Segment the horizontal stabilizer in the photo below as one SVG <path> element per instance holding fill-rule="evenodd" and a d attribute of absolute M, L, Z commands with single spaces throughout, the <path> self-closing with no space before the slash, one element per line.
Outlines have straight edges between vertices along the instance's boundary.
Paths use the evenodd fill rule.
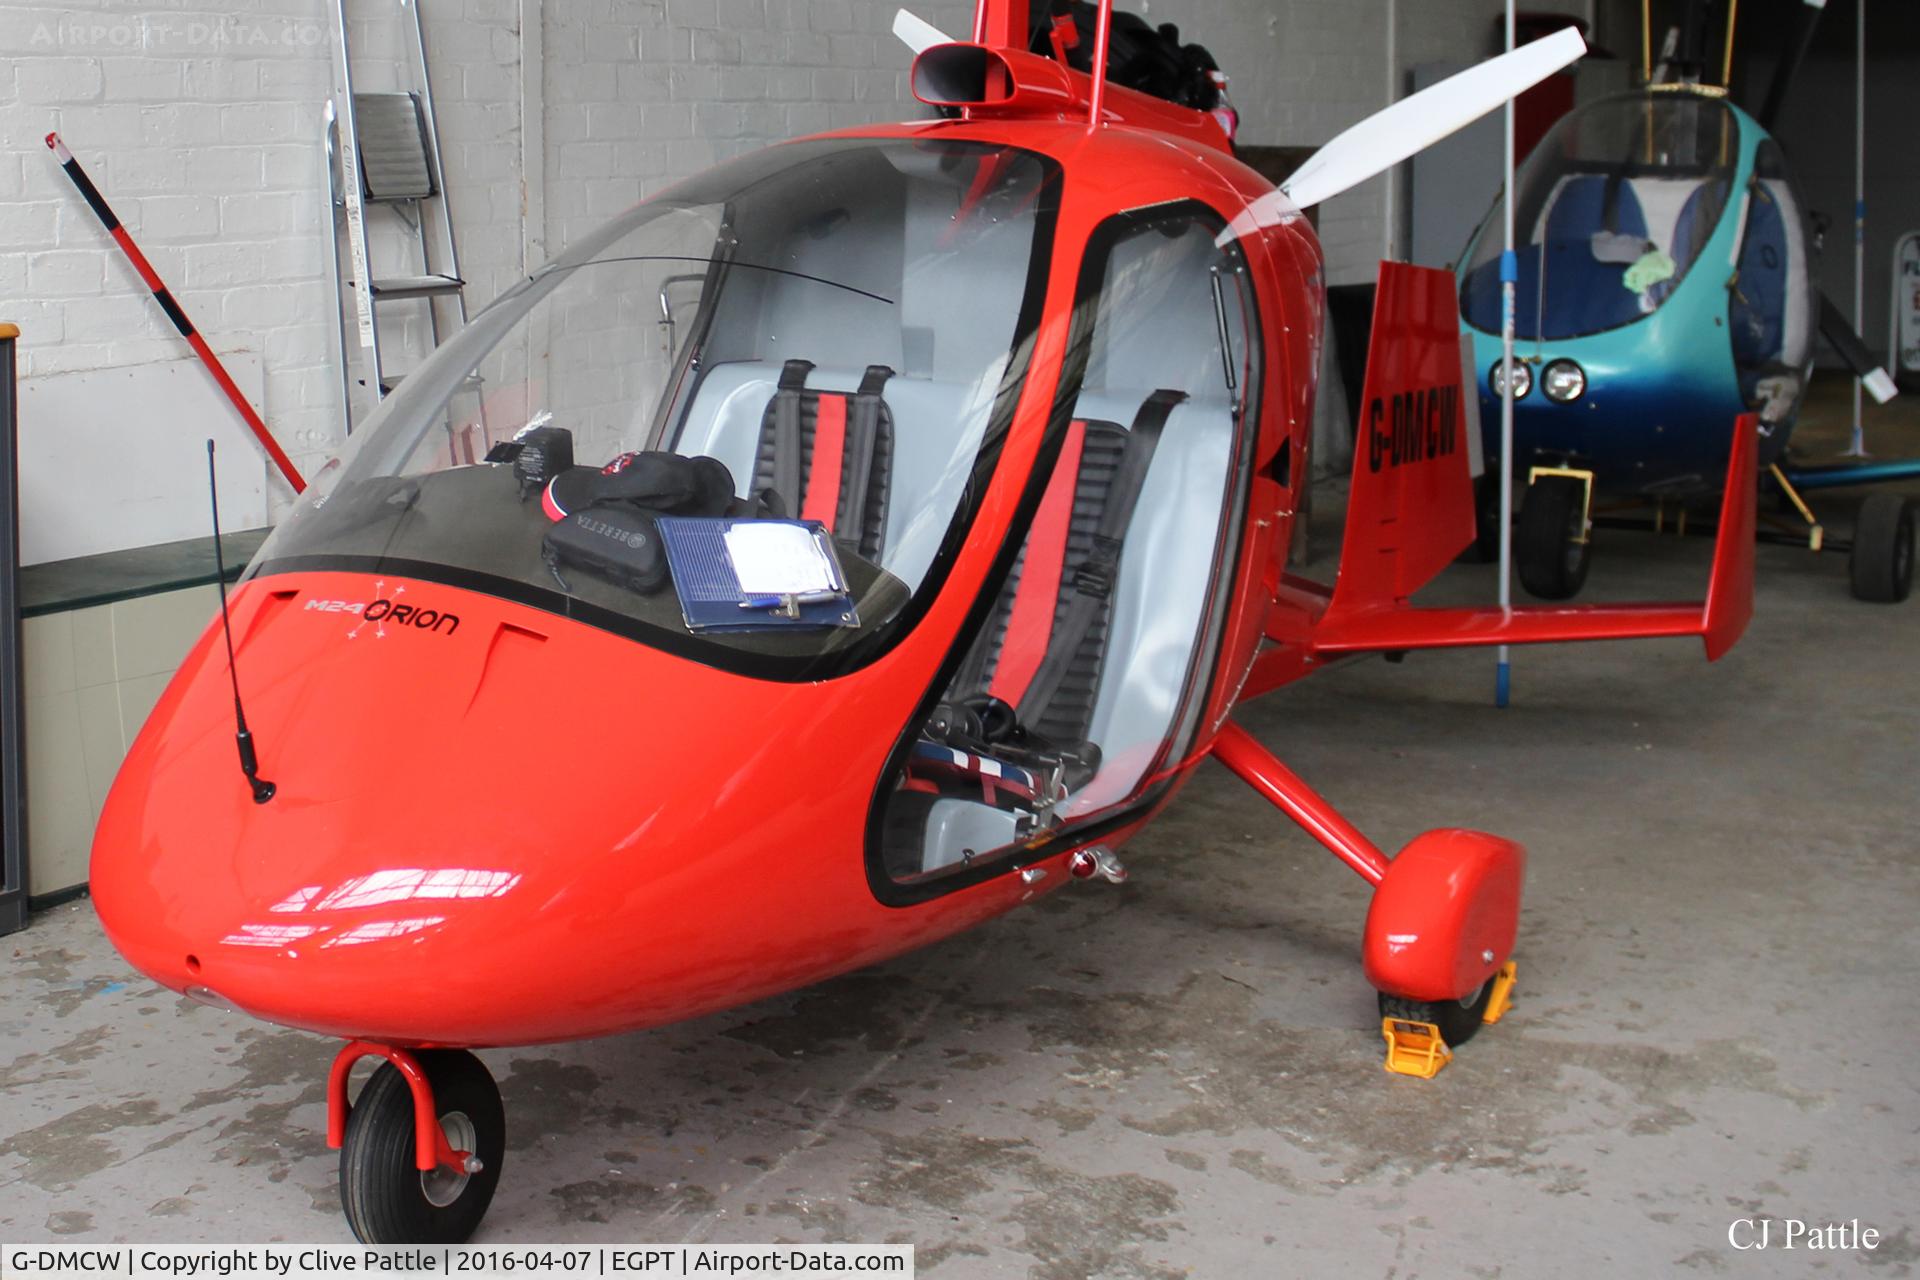
<path fill-rule="evenodd" d="M 1388 599 L 1373 607 L 1337 612 L 1331 606 L 1309 634 L 1308 643 L 1316 653 L 1330 656 L 1383 651 L 1620 639 L 1701 636 L 1709 660 L 1716 660 L 1736 644 L 1752 616 L 1757 494 L 1757 417 L 1743 414 L 1736 423 L 1709 584 L 1704 602 L 1680 603 L 1441 608 L 1414 608 Z"/>

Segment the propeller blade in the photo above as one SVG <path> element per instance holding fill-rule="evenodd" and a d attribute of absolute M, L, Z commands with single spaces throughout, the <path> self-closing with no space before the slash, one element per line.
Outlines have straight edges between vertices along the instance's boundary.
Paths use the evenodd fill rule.
<path fill-rule="evenodd" d="M 1576 61 L 1587 49 L 1578 31 L 1570 27 L 1457 74 L 1397 102 L 1344 131 L 1310 157 L 1279 189 L 1251 204 L 1220 238 L 1221 244 L 1263 226 L 1273 226 L 1292 211 L 1306 208 L 1339 194 L 1384 171 L 1469 124 Z"/>
<path fill-rule="evenodd" d="M 893 33 L 917 55 L 936 45 L 955 43 L 954 39 L 929 23 L 904 9 L 897 11 L 892 27 Z"/>
<path fill-rule="evenodd" d="M 1777 125 L 1789 90 L 1799 71 L 1811 45 L 1814 33 L 1827 0 L 1805 0 L 1797 14 L 1793 29 L 1782 51 L 1765 99 L 1756 116 L 1763 129 L 1771 133 Z"/>
<path fill-rule="evenodd" d="M 1860 379 L 1865 390 L 1880 404 L 1885 404 L 1898 394 L 1896 384 L 1885 368 L 1879 365 L 1845 316 L 1823 292 L 1820 298 L 1820 330 L 1849 369 Z"/>

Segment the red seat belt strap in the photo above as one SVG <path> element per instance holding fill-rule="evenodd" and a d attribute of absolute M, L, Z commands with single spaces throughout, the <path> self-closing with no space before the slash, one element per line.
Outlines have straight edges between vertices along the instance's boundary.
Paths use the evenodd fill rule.
<path fill-rule="evenodd" d="M 838 393 L 821 393 L 818 397 L 813 449 L 808 467 L 801 519 L 820 522 L 832 531 L 838 511 L 842 481 L 847 422 L 847 397 Z"/>

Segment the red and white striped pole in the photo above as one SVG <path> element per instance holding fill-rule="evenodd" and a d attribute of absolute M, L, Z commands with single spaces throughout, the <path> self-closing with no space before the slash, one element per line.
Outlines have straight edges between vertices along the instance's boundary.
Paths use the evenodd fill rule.
<path fill-rule="evenodd" d="M 304 479 L 169 290 L 57 133 L 48 133 L 45 141 L 70 179 L 132 264 L 165 314 L 188 343 L 297 495 L 306 488 Z"/>

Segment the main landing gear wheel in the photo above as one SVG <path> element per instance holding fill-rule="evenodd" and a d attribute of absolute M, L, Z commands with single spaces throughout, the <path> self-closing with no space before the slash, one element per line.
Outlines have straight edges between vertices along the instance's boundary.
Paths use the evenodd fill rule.
<path fill-rule="evenodd" d="M 442 1128 L 451 1147 L 473 1153 L 481 1164 L 475 1172 L 443 1166 L 424 1172 L 417 1168 L 413 1096 L 405 1077 L 391 1064 L 382 1062 L 352 1107 L 341 1152 L 340 1186 L 343 1211 L 356 1238 L 367 1244 L 455 1244 L 467 1241 L 485 1214 L 498 1183 L 505 1146 L 504 1110 L 498 1089 L 485 1066 L 471 1052 L 424 1049 L 413 1054 L 428 1077 Z"/>
<path fill-rule="evenodd" d="M 1849 561 L 1852 594 L 1859 600 L 1880 603 L 1897 603 L 1905 600 L 1911 592 L 1915 555 L 1915 525 L 1912 504 L 1896 494 L 1872 493 L 1860 504 Z"/>
<path fill-rule="evenodd" d="M 1406 1021 L 1431 1023 L 1438 1028 L 1442 1039 L 1448 1047 L 1457 1047 L 1473 1037 L 1481 1027 L 1495 989 L 1495 980 L 1489 979 L 1474 991 L 1456 1001 L 1426 1002 L 1379 992 L 1379 1009 L 1382 1017 Z"/>
<path fill-rule="evenodd" d="M 1585 487 L 1579 480 L 1562 476 L 1546 476 L 1528 486 L 1522 499 L 1514 539 L 1514 557 L 1522 587 L 1535 597 L 1552 600 L 1569 599 L 1579 592 L 1588 574 L 1591 546 L 1586 526 Z"/>

